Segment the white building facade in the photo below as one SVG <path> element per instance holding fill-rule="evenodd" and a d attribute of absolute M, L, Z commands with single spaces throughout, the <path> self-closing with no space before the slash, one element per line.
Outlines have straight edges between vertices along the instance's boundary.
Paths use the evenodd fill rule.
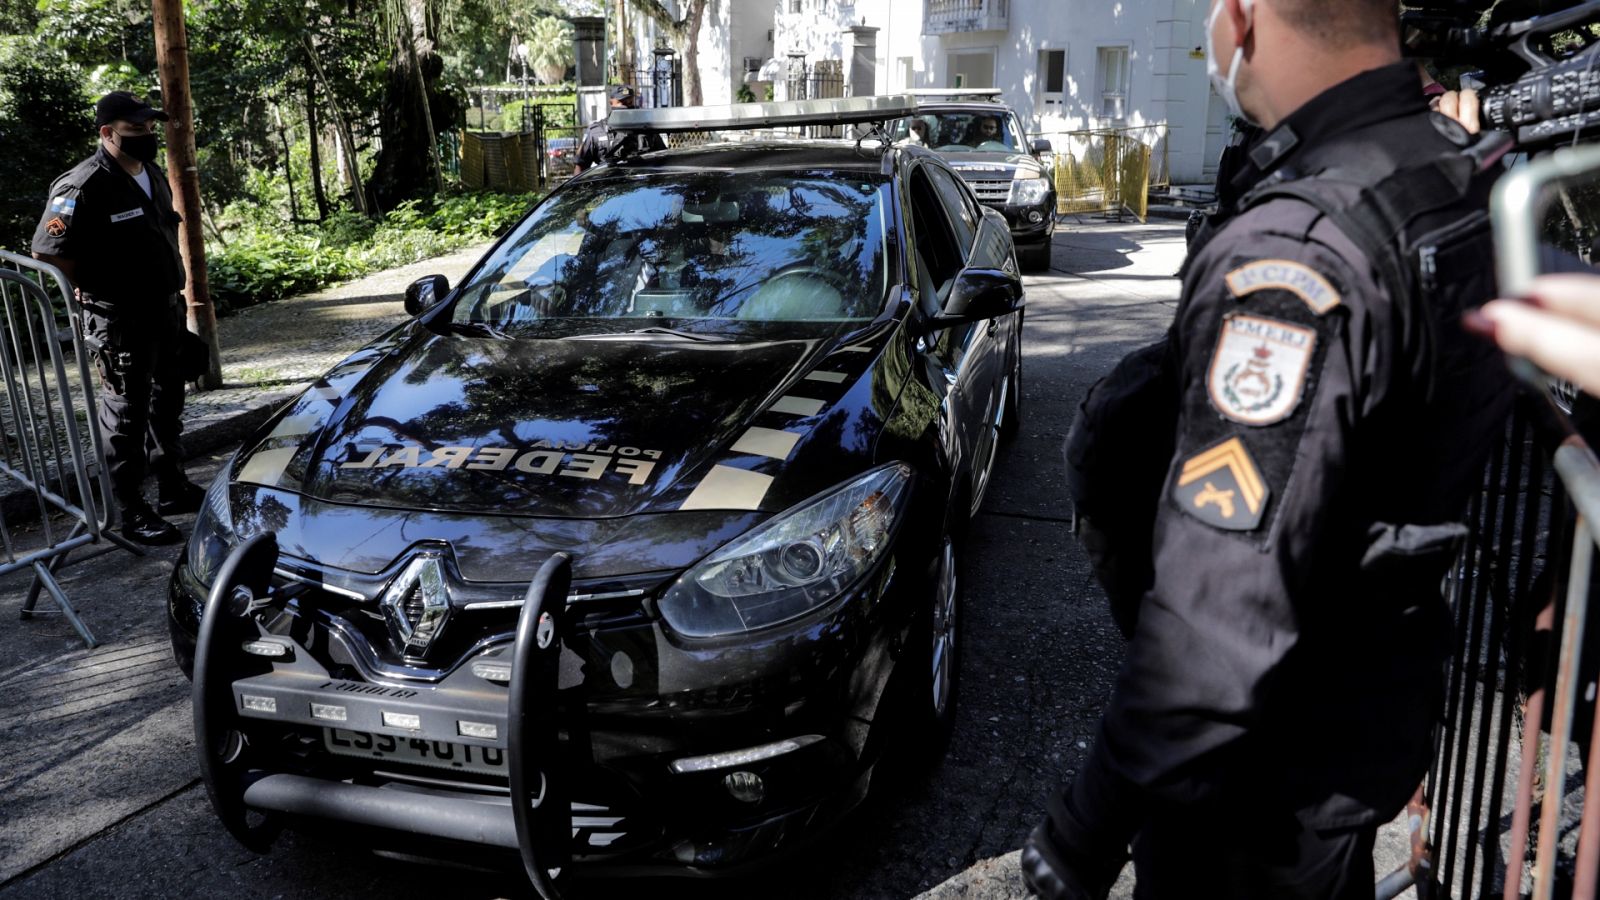
<path fill-rule="evenodd" d="M 1226 108 L 1210 89 L 1202 47 L 1209 0 L 803 0 L 780 0 L 772 12 L 774 56 L 786 65 L 850 59 L 852 42 L 860 39 L 861 26 L 878 29 L 872 36 L 878 92 L 934 87 L 999 88 L 1030 131 L 1064 144 L 1067 133 L 1099 129 L 1126 129 L 1156 148 L 1157 159 L 1174 184 L 1205 184 L 1214 179 L 1216 163 L 1226 139 Z M 735 18 L 774 5 L 772 0 L 732 0 Z"/>

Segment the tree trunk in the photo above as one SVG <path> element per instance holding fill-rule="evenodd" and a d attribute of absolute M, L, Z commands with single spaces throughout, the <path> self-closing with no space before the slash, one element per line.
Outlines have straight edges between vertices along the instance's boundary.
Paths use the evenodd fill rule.
<path fill-rule="evenodd" d="M 167 127 L 168 179 L 173 196 L 183 221 L 180 226 L 180 251 L 186 274 L 186 313 L 188 328 L 206 342 L 209 351 L 206 372 L 197 382 L 201 390 L 220 388 L 222 384 L 215 315 L 209 292 L 202 225 L 202 212 L 193 128 L 193 116 L 182 0 L 152 0 L 156 50 L 165 111 L 170 117 Z"/>
<path fill-rule="evenodd" d="M 700 106 L 704 103 L 698 59 L 698 41 L 705 8 L 707 0 L 689 0 L 688 14 L 686 18 L 686 28 L 684 56 L 684 75 L 686 82 L 688 106 Z"/>
<path fill-rule="evenodd" d="M 322 132 L 317 114 L 315 82 L 314 77 L 308 68 L 306 75 L 305 85 L 306 95 L 305 103 L 309 148 L 309 160 L 314 198 L 318 212 L 318 221 L 325 221 L 329 213 L 328 203 L 322 177 L 322 169 L 320 147 Z"/>
<path fill-rule="evenodd" d="M 291 145 L 288 140 L 281 111 L 275 104 L 273 108 L 275 122 L 282 147 L 283 161 L 290 208 L 290 221 L 295 222 L 301 221 L 298 205 L 292 168 Z"/>
<path fill-rule="evenodd" d="M 670 35 L 682 54 L 684 63 L 685 92 L 689 105 L 702 105 L 703 99 L 698 61 L 698 44 L 700 27 L 707 0 L 689 0 L 685 18 L 676 20 L 658 0 L 634 0 L 635 10 L 654 22 Z"/>
<path fill-rule="evenodd" d="M 308 63 L 329 99 L 330 111 L 335 121 L 345 174 L 352 188 L 351 192 L 354 209 L 363 214 L 370 214 L 364 186 L 361 180 L 356 147 L 348 121 L 337 101 L 337 97 L 324 72 L 317 57 L 317 52 L 308 34 L 302 32 L 302 44 L 306 52 Z"/>
<path fill-rule="evenodd" d="M 616 0 L 617 13 L 616 20 L 617 60 L 620 80 L 631 82 L 636 81 L 634 74 L 636 63 L 626 0 Z"/>
<path fill-rule="evenodd" d="M 425 70 L 421 64 L 417 48 L 418 42 L 426 42 L 431 53 L 432 45 L 426 33 L 426 11 L 421 0 L 409 0 L 407 7 L 410 26 L 407 32 L 407 49 L 412 67 L 416 73 L 416 86 L 423 116 L 429 152 L 428 159 L 432 162 L 434 192 L 440 194 L 444 192 L 443 170 L 439 150 L 437 133 L 433 120 Z"/>
<path fill-rule="evenodd" d="M 380 129 L 382 143 L 373 180 L 373 194 L 381 208 L 392 208 L 406 200 L 437 192 L 442 188 L 441 168 L 437 159 L 437 144 L 431 126 L 434 102 L 439 101 L 443 111 L 448 102 L 434 97 L 427 89 L 427 74 L 442 66 L 427 30 L 427 0 L 394 0 L 387 15 L 391 16 L 386 32 L 391 44 L 390 64 L 381 102 Z"/>

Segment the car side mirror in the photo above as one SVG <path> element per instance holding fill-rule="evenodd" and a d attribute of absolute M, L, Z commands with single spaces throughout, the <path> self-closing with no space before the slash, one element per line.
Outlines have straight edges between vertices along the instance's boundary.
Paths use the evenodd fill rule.
<path fill-rule="evenodd" d="M 1016 312 L 1024 306 L 1024 297 L 1021 279 L 1016 275 L 999 269 L 969 268 L 960 272 L 956 277 L 943 310 L 931 321 L 934 330 L 998 318 Z"/>
<path fill-rule="evenodd" d="M 449 291 L 449 283 L 445 276 L 436 274 L 421 278 L 407 287 L 404 296 L 404 308 L 408 315 L 416 317 L 437 305 Z"/>
<path fill-rule="evenodd" d="M 1031 150 L 1034 155 L 1039 155 L 1053 152 L 1053 147 L 1050 141 L 1046 139 L 1034 139 L 1031 144 Z"/>

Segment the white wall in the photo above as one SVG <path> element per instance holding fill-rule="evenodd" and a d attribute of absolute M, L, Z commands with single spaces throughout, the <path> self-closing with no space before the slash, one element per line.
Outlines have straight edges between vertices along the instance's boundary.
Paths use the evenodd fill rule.
<path fill-rule="evenodd" d="M 1166 158 L 1174 183 L 1204 183 L 1215 173 L 1215 153 L 1220 122 L 1205 74 L 1205 63 L 1193 53 L 1201 44 L 1209 0 L 1008 0 L 1007 30 L 923 36 L 924 0 L 805 0 L 802 13 L 791 13 L 785 0 L 775 15 L 775 55 L 782 57 L 791 50 L 807 53 L 807 61 L 846 57 L 840 30 L 851 24 L 877 26 L 878 91 L 888 93 L 908 87 L 946 87 L 952 52 L 989 50 L 995 57 L 995 83 L 1023 119 L 1025 127 L 1048 135 L 1089 128 L 1151 126 L 1146 133 Z M 1099 47 L 1126 46 L 1129 52 L 1129 94 L 1124 119 L 1115 122 L 1099 118 Z M 1039 54 L 1040 50 L 1066 50 L 1066 101 L 1060 115 L 1039 115 Z M 911 85 L 905 84 L 900 60 L 911 59 Z"/>
<path fill-rule="evenodd" d="M 774 55 L 774 43 L 767 37 L 774 29 L 774 11 L 777 0 L 721 0 L 731 7 L 729 62 L 731 96 L 736 97 L 739 89 L 744 83 L 743 59 L 752 56 L 764 63 Z M 763 99 L 760 85 L 751 85 L 757 100 Z"/>

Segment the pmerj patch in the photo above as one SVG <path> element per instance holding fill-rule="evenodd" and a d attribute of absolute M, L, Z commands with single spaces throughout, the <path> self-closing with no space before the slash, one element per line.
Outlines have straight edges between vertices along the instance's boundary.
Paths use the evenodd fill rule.
<path fill-rule="evenodd" d="M 1286 260 L 1264 260 L 1242 266 L 1229 273 L 1225 280 L 1233 296 L 1242 298 L 1261 291 L 1280 290 L 1295 294 L 1318 315 L 1323 315 L 1342 304 L 1342 297 L 1329 281 L 1316 271 L 1300 263 Z"/>
<path fill-rule="evenodd" d="M 1224 318 L 1207 377 L 1208 393 L 1213 407 L 1226 418 L 1239 423 L 1257 427 L 1268 426 L 1282 421 L 1294 413 L 1303 395 L 1317 340 L 1316 330 L 1265 317 L 1236 314 Z"/>
<path fill-rule="evenodd" d="M 1190 458 L 1183 464 L 1172 493 L 1173 500 L 1184 512 L 1205 523 L 1228 531 L 1251 531 L 1259 527 L 1271 493 L 1241 438 L 1232 437 Z"/>

